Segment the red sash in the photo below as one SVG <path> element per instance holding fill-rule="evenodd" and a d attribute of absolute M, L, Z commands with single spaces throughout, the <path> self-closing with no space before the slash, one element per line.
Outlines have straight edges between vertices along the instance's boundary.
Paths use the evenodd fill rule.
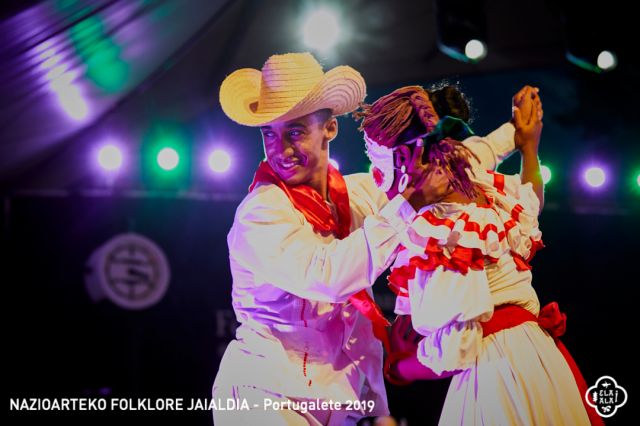
<path fill-rule="evenodd" d="M 552 302 L 541 309 L 538 318 L 527 310 L 519 306 L 510 304 L 497 306 L 492 317 L 489 321 L 481 323 L 484 337 L 505 329 L 512 328 L 525 322 L 532 321 L 536 322 L 552 336 L 558 348 L 564 357 L 572 372 L 580 393 L 582 401 L 587 411 L 590 421 L 592 425 L 604 425 L 602 418 L 598 415 L 595 409 L 586 403 L 584 396 L 588 388 L 587 384 L 580 371 L 575 361 L 559 338 L 563 335 L 566 329 L 566 314 L 560 312 L 557 302 Z"/>

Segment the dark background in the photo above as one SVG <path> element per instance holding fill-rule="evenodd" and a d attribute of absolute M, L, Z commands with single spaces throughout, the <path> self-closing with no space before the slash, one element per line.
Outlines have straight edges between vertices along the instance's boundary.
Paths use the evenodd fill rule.
<path fill-rule="evenodd" d="M 114 396 L 208 398 L 222 353 L 236 327 L 230 303 L 231 286 L 226 238 L 235 211 L 263 154 L 258 131 L 233 124 L 223 115 L 217 102 L 217 89 L 224 76 L 239 67 L 259 67 L 270 54 L 304 50 L 290 31 L 296 16 L 314 4 L 338 2 L 255 1 L 207 2 L 197 0 L 122 2 L 32 1 L 12 3 L 2 8 L 2 98 L 0 141 L 0 187 L 2 198 L 2 279 L 4 290 L 4 384 L 7 397 Z M 489 55 L 478 64 L 461 63 L 437 51 L 436 6 L 431 2 L 388 1 L 343 1 L 343 19 L 355 26 L 350 41 L 338 46 L 334 57 L 321 57 L 326 70 L 343 62 L 360 70 L 368 83 L 369 102 L 404 84 L 432 85 L 444 80 L 459 84 L 472 101 L 475 130 L 483 135 L 510 118 L 510 97 L 526 83 L 539 87 L 546 113 L 540 157 L 554 172 L 546 191 L 546 206 L 540 220 L 546 247 L 534 259 L 534 285 L 543 304 L 556 300 L 568 315 L 568 330 L 563 339 L 591 386 L 601 375 L 613 376 L 628 392 L 629 400 L 607 424 L 631 424 L 634 394 L 632 343 L 637 329 L 634 312 L 640 191 L 635 181 L 640 169 L 637 114 L 638 70 L 630 46 L 633 29 L 624 24 L 625 10 L 615 2 L 589 13 L 569 3 L 484 1 Z M 30 59 L 40 42 L 62 38 L 79 22 L 92 17 L 104 18 L 102 34 L 120 42 L 120 58 L 127 63 L 127 78 L 110 88 L 89 80 L 84 92 L 91 107 L 86 120 L 69 120 L 54 106 Z M 164 250 L 172 270 L 169 290 L 157 305 L 141 311 L 124 310 L 107 301 L 92 302 L 84 287 L 85 265 L 92 251 L 115 235 L 132 231 L 150 238 Z M 565 57 L 568 40 L 566 22 L 572 19 L 611 40 L 621 62 L 614 71 L 597 74 L 570 64 Z M 387 387 L 392 414 L 411 425 L 436 424 L 448 386 L 445 381 L 414 384 L 405 388 Z M 188 168 L 173 180 L 157 179 L 147 168 L 147 133 L 158 124 L 179 129 L 185 140 Z M 332 144 L 332 157 L 339 160 L 343 174 L 368 171 L 362 141 L 351 118 L 340 118 L 340 134 Z M 90 154 L 106 135 L 121 140 L 131 158 L 125 171 L 108 181 L 90 165 Z M 212 143 L 229 148 L 234 164 L 228 176 L 211 176 L 200 167 L 199 158 Z M 592 160 L 607 164 L 610 179 L 602 191 L 585 190 L 579 179 L 582 168 Z M 107 415 L 9 412 L 10 425 L 53 418 L 94 423 Z M 209 412 L 162 414 L 177 424 L 211 424 Z M 375 288 L 377 298 L 391 317 L 393 298 L 381 278 Z M 60 42 L 71 69 L 89 71 L 73 58 L 80 50 Z M 127 413 L 118 417 L 143 423 L 159 418 L 153 413 Z M 520 167 L 516 154 L 499 169 L 510 174 Z"/>

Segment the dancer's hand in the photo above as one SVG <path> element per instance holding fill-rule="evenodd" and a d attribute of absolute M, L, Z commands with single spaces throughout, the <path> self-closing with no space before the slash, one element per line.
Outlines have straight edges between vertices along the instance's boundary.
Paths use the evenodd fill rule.
<path fill-rule="evenodd" d="M 390 349 L 391 353 L 387 355 L 385 366 L 385 376 L 390 379 L 396 382 L 410 382 L 416 380 L 431 380 L 449 377 L 460 372 L 458 370 L 452 371 L 446 371 L 439 374 L 434 373 L 431 369 L 422 364 L 417 358 L 417 354 L 418 344 L 422 338 L 413 328 L 410 315 L 398 316 L 392 325 L 390 337 Z"/>
<path fill-rule="evenodd" d="M 430 164 L 416 180 L 415 186 L 417 190 L 413 195 L 416 204 L 420 206 L 420 208 L 440 201 L 447 195 L 452 192 L 449 180 L 441 167 Z"/>
<path fill-rule="evenodd" d="M 544 188 L 538 156 L 538 151 L 543 124 L 542 121 L 543 113 L 541 100 L 538 94 L 538 90 L 528 86 L 523 89 L 523 93 L 519 96 L 514 97 L 513 116 L 513 120 L 516 130 L 514 138 L 515 145 L 522 155 L 522 163 L 520 175 L 522 183 L 531 183 L 534 191 L 540 202 L 540 212 L 544 204 Z"/>
<path fill-rule="evenodd" d="M 414 365 L 417 359 L 418 334 L 413 329 L 411 323 L 411 315 L 397 316 L 391 328 L 390 337 L 390 351 L 386 356 L 384 366 L 384 374 L 386 379 L 390 382 L 397 385 L 405 385 L 416 379 L 409 376 L 416 370 L 414 368 L 404 369 L 407 371 L 402 371 L 398 368 L 400 363 L 409 361 L 409 365 Z"/>
<path fill-rule="evenodd" d="M 516 129 L 514 138 L 516 149 L 522 152 L 528 151 L 537 154 L 543 123 L 542 124 L 543 112 L 542 105 L 537 89 L 530 86 L 526 86 L 513 97 L 513 123 Z"/>
<path fill-rule="evenodd" d="M 424 147 L 417 146 L 411 151 L 408 146 L 402 146 L 396 151 L 397 161 L 396 166 L 399 167 L 405 165 L 406 172 L 410 178 L 408 186 L 402 194 L 417 212 L 423 207 L 439 201 L 450 192 L 450 186 L 445 174 L 440 168 L 422 162 Z M 396 178 L 392 186 L 391 190 L 387 192 L 387 196 L 391 199 L 398 194 L 397 183 L 402 173 L 396 172 Z"/>
<path fill-rule="evenodd" d="M 512 108 L 517 106 L 520 110 L 523 116 L 527 117 L 531 114 L 531 110 L 533 106 L 532 100 L 532 96 L 538 92 L 538 89 L 528 85 L 524 85 L 512 98 Z M 511 121 L 515 126 L 515 117 L 512 110 L 512 117 Z"/>
<path fill-rule="evenodd" d="M 413 328 L 411 322 L 411 315 L 400 315 L 402 316 L 397 316 L 391 328 L 390 337 L 390 348 L 391 352 L 407 352 L 416 353 L 419 341 L 421 337 Z"/>

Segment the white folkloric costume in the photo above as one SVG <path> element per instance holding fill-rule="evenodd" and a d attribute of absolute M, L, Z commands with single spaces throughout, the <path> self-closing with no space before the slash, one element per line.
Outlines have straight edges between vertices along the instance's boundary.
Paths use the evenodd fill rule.
<path fill-rule="evenodd" d="M 361 417 L 388 414 L 382 370 L 382 346 L 373 334 L 371 322 L 348 301 L 351 295 L 371 286 L 377 277 L 390 265 L 402 242 L 408 242 L 406 230 L 416 213 L 400 195 L 390 202 L 367 174 L 345 175 L 351 218 L 350 234 L 341 240 L 331 233 L 319 233 L 293 204 L 282 189 L 272 184 L 261 184 L 255 187 L 238 208 L 228 239 L 233 285 L 233 304 L 240 326 L 225 353 L 214 386 L 214 398 L 247 398 L 259 401 L 261 407 L 263 399 L 302 401 L 373 401 L 374 409 L 308 413 L 279 411 L 225 412 L 213 413 L 217 422 L 259 422 L 272 424 L 354 424 Z M 513 150 L 513 125 L 506 124 L 485 138 L 471 137 L 467 143 L 485 166 L 492 168 Z"/>
<path fill-rule="evenodd" d="M 440 202 L 422 208 L 410 228 L 409 241 L 400 249 L 388 280 L 397 297 L 395 313 L 411 316 L 413 328 L 422 336 L 415 353 L 393 353 L 388 356 L 386 371 L 390 380 L 395 379 L 390 366 L 399 359 L 416 356 L 419 362 L 438 375 L 455 371 L 440 419 L 440 425 L 584 425 L 602 422 L 591 409 L 589 415 L 582 397 L 586 389 L 586 384 L 573 360 L 558 338 L 564 331 L 566 319 L 552 303 L 541 310 L 533 287 L 529 262 L 537 250 L 543 246 L 537 220 L 540 204 L 531 183 L 522 184 L 520 176 L 506 176 L 479 164 L 458 148 L 456 140 L 471 132 L 463 121 L 450 117 L 439 118 L 428 93 L 418 86 L 409 86 L 397 90 L 372 106 L 371 111 L 385 111 L 386 102 L 397 102 L 398 98 L 405 97 L 428 132 L 422 138 L 430 160 L 447 174 L 453 187 L 471 197 L 476 190 L 483 194 L 488 204 Z M 376 162 L 391 172 L 389 161 L 398 145 L 412 143 L 398 140 L 391 113 L 375 113 L 364 130 L 378 139 L 366 138 L 368 150 L 377 153 Z"/>
<path fill-rule="evenodd" d="M 541 311 L 538 299 L 531 284 L 532 276 L 528 262 L 537 248 L 541 246 L 541 234 L 537 219 L 539 202 L 530 184 L 521 185 L 519 176 L 506 176 L 476 169 L 474 182 L 491 200 L 490 205 L 440 203 L 421 209 L 412 227 L 412 244 L 398 254 L 389 279 L 399 294 L 396 305 L 396 314 L 411 314 L 414 329 L 424 337 L 418 346 L 418 360 L 437 374 L 447 371 L 461 370 L 452 380 L 440 420 L 441 425 L 488 425 L 589 424 L 587 413 L 571 369 L 551 336 L 535 321 Z M 523 323 L 488 334 L 483 324 L 491 319 L 495 310 L 516 305 L 531 313 L 532 317 Z"/>
<path fill-rule="evenodd" d="M 402 242 L 408 242 L 407 229 L 415 217 L 415 211 L 400 195 L 390 201 L 367 174 L 343 176 L 329 166 L 328 187 L 331 204 L 326 204 L 320 195 L 304 185 L 289 188 L 264 162 L 259 168 L 251 191 L 239 206 L 228 239 L 231 272 L 233 277 L 232 302 L 240 326 L 224 354 L 213 387 L 213 398 L 220 399 L 234 398 L 248 403 L 250 410 L 214 411 L 214 422 L 219 425 L 279 425 L 314 424 L 337 425 L 354 424 L 362 417 L 388 414 L 382 371 L 382 346 L 374 336 L 376 311 L 369 294 L 374 281 L 392 262 Z M 240 69 L 227 77 L 220 88 L 220 102 L 225 113 L 236 122 L 250 127 L 291 120 L 322 109 L 330 109 L 335 116 L 353 111 L 364 98 L 365 87 L 363 78 L 351 67 L 339 66 L 325 73 L 309 53 L 273 55 L 260 70 Z M 513 126 L 506 125 L 472 148 L 486 168 L 495 168 L 497 162 L 513 150 Z M 329 403 L 353 403 L 352 409 L 305 411 L 299 403 L 318 401 Z M 289 409 L 264 409 L 264 402 L 291 404 Z"/>

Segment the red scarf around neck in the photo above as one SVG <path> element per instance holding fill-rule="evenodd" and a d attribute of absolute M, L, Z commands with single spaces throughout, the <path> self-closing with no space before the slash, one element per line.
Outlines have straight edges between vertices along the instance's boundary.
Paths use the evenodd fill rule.
<path fill-rule="evenodd" d="M 256 172 L 252 183 L 249 188 L 249 193 L 260 183 L 273 183 L 283 190 L 296 209 L 301 212 L 313 227 L 315 232 L 333 232 L 339 240 L 349 235 L 351 223 L 351 215 L 348 192 L 344 178 L 337 169 L 330 164 L 328 166 L 328 181 L 329 197 L 336 207 L 338 218 L 334 217 L 330 208 L 320 194 L 314 189 L 306 185 L 289 186 L 282 180 L 267 162 L 262 161 Z M 388 348 L 388 336 L 385 328 L 390 325 L 376 304 L 366 290 L 362 290 L 348 298 L 350 303 L 359 311 L 372 322 L 374 335 Z"/>
<path fill-rule="evenodd" d="M 250 193 L 258 183 L 273 183 L 283 190 L 296 209 L 301 212 L 311 224 L 316 232 L 332 232 L 341 240 L 350 233 L 351 219 L 348 194 L 345 181 L 339 171 L 329 164 L 328 181 L 329 197 L 335 205 L 338 213 L 338 222 L 334 217 L 331 210 L 321 195 L 314 189 L 306 185 L 289 186 L 282 180 L 267 162 L 262 161 L 255 174 L 253 182 L 249 188 Z"/>

